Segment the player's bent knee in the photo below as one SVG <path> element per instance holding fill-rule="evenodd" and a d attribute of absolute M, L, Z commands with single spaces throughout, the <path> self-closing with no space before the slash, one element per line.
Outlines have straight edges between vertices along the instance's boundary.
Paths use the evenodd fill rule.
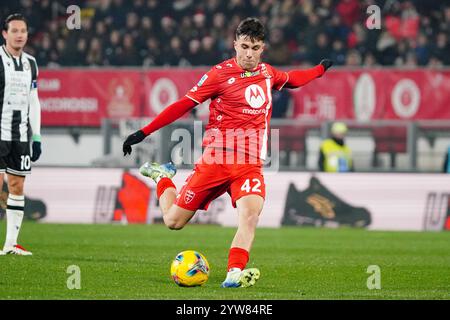
<path fill-rule="evenodd" d="M 184 225 L 180 224 L 179 224 L 176 222 L 172 223 L 166 223 L 166 226 L 171 230 L 175 230 L 175 231 L 183 229 Z"/>
<path fill-rule="evenodd" d="M 186 223 L 185 223 L 181 221 L 175 220 L 177 219 L 164 218 L 165 225 L 171 230 L 180 230 L 184 227 Z"/>
<path fill-rule="evenodd" d="M 163 216 L 164 220 L 165 223 L 168 228 L 172 230 L 179 230 L 181 229 L 188 223 L 195 213 L 195 211 L 186 210 L 186 209 L 173 205 L 169 210 L 166 215 Z"/>

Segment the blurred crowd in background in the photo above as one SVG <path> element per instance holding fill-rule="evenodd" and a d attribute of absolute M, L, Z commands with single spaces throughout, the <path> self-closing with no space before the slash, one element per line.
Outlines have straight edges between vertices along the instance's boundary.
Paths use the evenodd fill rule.
<path fill-rule="evenodd" d="M 326 57 L 334 60 L 336 65 L 351 66 L 401 66 L 410 67 L 421 66 L 436 67 L 450 64 L 450 1 L 433 0 L 385 1 L 361 0 L 228 0 L 176 0 L 172 1 L 144 0 L 49 1 L 17 0 L 2 4 L 0 11 L 3 20 L 10 13 L 21 12 L 28 18 L 30 35 L 27 51 L 36 57 L 41 67 L 76 66 L 186 66 L 213 65 L 234 55 L 233 43 L 235 28 L 244 17 L 253 16 L 260 18 L 267 28 L 267 49 L 264 56 L 265 61 L 274 65 L 314 65 Z M 367 6 L 377 4 L 381 9 L 381 30 L 370 30 L 366 28 Z M 81 9 L 81 30 L 69 30 L 66 25 L 68 5 L 77 4 Z"/>

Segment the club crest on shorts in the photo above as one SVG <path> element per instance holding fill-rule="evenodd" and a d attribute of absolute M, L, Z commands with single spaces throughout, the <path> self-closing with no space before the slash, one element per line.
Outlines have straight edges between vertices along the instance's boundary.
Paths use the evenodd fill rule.
<path fill-rule="evenodd" d="M 191 190 L 187 190 L 185 194 L 184 199 L 185 203 L 187 204 L 191 202 L 195 196 L 195 193 Z"/>

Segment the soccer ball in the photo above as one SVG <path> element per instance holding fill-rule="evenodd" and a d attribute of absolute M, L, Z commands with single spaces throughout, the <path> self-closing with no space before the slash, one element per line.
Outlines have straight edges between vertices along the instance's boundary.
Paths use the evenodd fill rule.
<path fill-rule="evenodd" d="M 200 253 L 196 251 L 192 250 L 187 250 L 181 252 L 176 256 L 171 265 L 171 275 L 175 283 L 180 286 L 187 287 L 199 286 L 203 284 L 208 280 L 209 274 L 209 265 L 207 259 Z"/>

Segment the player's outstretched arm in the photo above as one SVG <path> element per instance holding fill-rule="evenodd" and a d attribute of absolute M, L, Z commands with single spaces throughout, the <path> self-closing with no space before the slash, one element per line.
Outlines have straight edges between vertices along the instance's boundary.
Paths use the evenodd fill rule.
<path fill-rule="evenodd" d="M 312 68 L 304 70 L 297 70 L 289 71 L 288 74 L 289 78 L 285 86 L 287 88 L 297 88 L 305 85 L 311 81 L 317 78 L 322 76 L 333 64 L 332 60 L 327 59 L 323 59 L 318 65 Z"/>
<path fill-rule="evenodd" d="M 181 98 L 181 99 L 165 108 L 155 119 L 146 126 L 135 132 L 129 135 L 126 139 L 123 144 L 123 148 L 124 156 L 131 154 L 132 150 L 131 146 L 139 143 L 152 133 L 169 124 L 173 122 L 195 107 L 197 103 L 186 97 Z"/>

